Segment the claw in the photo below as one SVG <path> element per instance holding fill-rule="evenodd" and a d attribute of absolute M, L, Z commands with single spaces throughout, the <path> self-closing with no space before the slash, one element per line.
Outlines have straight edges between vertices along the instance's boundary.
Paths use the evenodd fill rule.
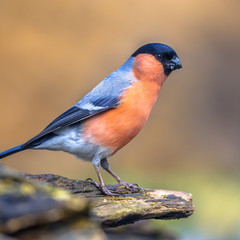
<path fill-rule="evenodd" d="M 104 186 L 100 186 L 99 188 L 105 195 L 112 196 L 117 196 L 120 194 L 114 193 L 106 188 L 105 184 Z"/>
<path fill-rule="evenodd" d="M 142 190 L 146 191 L 144 190 L 146 189 L 139 187 L 137 183 L 133 183 L 133 186 L 134 184 L 137 188 L 138 189 L 140 190 L 138 191 Z"/>
<path fill-rule="evenodd" d="M 135 192 L 140 192 L 138 191 L 142 190 L 142 188 L 138 187 L 138 185 L 134 183 L 133 184 L 122 181 L 120 181 L 119 184 L 120 186 L 124 186 L 127 190 Z"/>
<path fill-rule="evenodd" d="M 100 188 L 100 185 L 95 181 L 91 178 L 88 178 L 85 180 L 93 184 L 98 188 Z"/>
<path fill-rule="evenodd" d="M 112 191 L 108 190 L 106 186 L 104 185 L 102 186 L 95 181 L 91 178 L 89 178 L 85 180 L 88 181 L 96 186 L 100 191 L 106 195 L 111 196 L 116 196 L 120 194 L 114 193 Z"/>

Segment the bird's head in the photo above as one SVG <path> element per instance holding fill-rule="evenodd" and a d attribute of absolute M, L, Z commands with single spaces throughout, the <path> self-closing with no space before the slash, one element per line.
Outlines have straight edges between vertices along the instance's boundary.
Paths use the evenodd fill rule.
<path fill-rule="evenodd" d="M 142 80 L 155 80 L 156 78 L 163 81 L 167 78 L 172 71 L 183 68 L 182 67 L 181 63 L 176 53 L 172 48 L 167 45 L 159 43 L 151 43 L 143 46 L 136 50 L 131 56 L 134 60 L 133 67 L 133 71 L 137 79 Z"/>

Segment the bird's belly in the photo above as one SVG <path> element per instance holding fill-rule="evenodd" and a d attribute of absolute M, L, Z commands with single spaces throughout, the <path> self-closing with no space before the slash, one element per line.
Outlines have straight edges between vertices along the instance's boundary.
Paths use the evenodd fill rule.
<path fill-rule="evenodd" d="M 80 124 L 75 124 L 75 125 L 59 130 L 55 132 L 56 136 L 36 147 L 33 148 L 38 149 L 44 149 L 56 151 L 62 151 L 70 153 L 81 159 L 88 161 L 91 161 L 95 155 L 100 154 L 104 157 L 108 157 L 112 152 L 112 151 L 106 148 L 105 148 L 98 144 L 96 144 L 91 141 L 89 141 L 83 136 Z"/>
<path fill-rule="evenodd" d="M 83 133 L 85 137 L 90 139 L 97 143 L 106 148 L 112 149 L 113 153 L 114 153 L 118 150 L 124 146 L 136 136 L 140 131 L 146 122 L 149 115 L 150 111 L 146 113 L 141 109 L 132 109 L 132 111 L 127 111 L 121 107 L 119 108 L 110 110 L 101 114 L 95 116 L 83 123 Z"/>

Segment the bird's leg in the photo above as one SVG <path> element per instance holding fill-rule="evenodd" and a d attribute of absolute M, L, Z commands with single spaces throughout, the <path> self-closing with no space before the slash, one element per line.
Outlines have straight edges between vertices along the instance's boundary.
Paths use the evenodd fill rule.
<path fill-rule="evenodd" d="M 128 183 L 124 181 L 120 178 L 111 170 L 108 162 L 106 158 L 105 158 L 101 160 L 101 167 L 105 170 L 112 176 L 116 179 L 119 184 L 120 185 L 124 186 L 127 190 L 132 191 L 139 191 L 142 189 L 138 187 L 137 184 L 134 184 Z"/>
<path fill-rule="evenodd" d="M 91 182 L 104 193 L 104 194 L 112 196 L 116 195 L 118 195 L 114 193 L 107 189 L 105 185 L 99 169 L 99 164 L 100 160 L 94 158 L 93 161 L 93 165 L 95 169 L 99 180 L 99 184 L 94 181 Z"/>

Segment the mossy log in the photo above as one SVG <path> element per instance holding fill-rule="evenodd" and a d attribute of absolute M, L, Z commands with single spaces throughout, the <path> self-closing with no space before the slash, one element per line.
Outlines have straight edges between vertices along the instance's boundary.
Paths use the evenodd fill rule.
<path fill-rule="evenodd" d="M 48 184 L 39 183 L 29 180 L 23 175 L 15 171 L 6 168 L 0 165 L 0 239 L 22 239 L 26 240 L 39 239 L 47 239 L 52 240 L 67 239 L 71 240 L 80 239 L 96 239 L 100 240 L 105 239 L 105 235 L 99 224 L 95 221 L 93 221 L 89 213 L 90 203 L 86 198 L 80 198 L 67 191 L 54 187 Z"/>
<path fill-rule="evenodd" d="M 70 179 L 56 175 L 51 174 L 31 175 L 27 174 L 26 177 L 33 180 L 48 183 L 56 187 L 72 192 L 77 197 L 84 197 L 90 199 L 91 203 L 90 212 L 91 212 L 91 216 L 101 222 L 102 226 L 107 227 L 114 227 L 127 224 L 146 219 L 174 219 L 185 218 L 189 216 L 193 213 L 194 209 L 192 202 L 192 197 L 189 193 L 165 190 L 144 189 L 136 193 L 132 193 L 117 185 L 107 185 L 108 189 L 122 193 L 118 196 L 107 196 L 102 194 L 95 186 L 95 185 L 88 181 Z"/>
<path fill-rule="evenodd" d="M 0 165 L 0 239 L 17 239 L 32 240 L 49 239 L 53 240 L 66 239 L 72 240 L 79 239 L 106 239 L 106 235 L 114 236 L 113 227 L 111 232 L 104 232 L 100 226 L 107 228 L 128 224 L 140 220 L 153 218 L 160 219 L 173 219 L 187 217 L 193 213 L 193 208 L 191 194 L 180 192 L 161 190 L 146 189 L 136 193 L 131 193 L 124 189 L 116 185 L 107 186 L 110 190 L 120 192 L 119 196 L 112 197 L 103 195 L 90 181 L 74 180 L 52 174 L 38 175 L 21 174 L 6 168 Z M 162 231 L 153 233 L 157 236 L 162 236 Z M 132 235 L 136 229 L 131 233 L 128 228 L 127 233 Z"/>

